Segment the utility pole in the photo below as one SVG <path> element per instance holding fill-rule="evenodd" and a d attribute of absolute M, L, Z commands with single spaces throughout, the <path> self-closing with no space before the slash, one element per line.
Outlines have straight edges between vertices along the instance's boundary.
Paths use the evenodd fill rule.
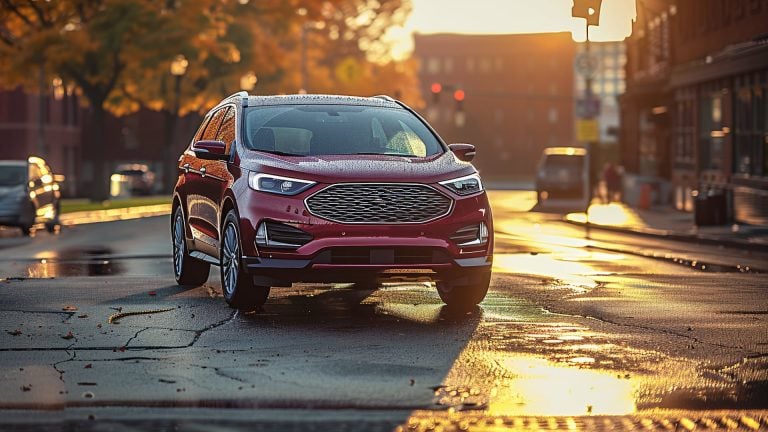
<path fill-rule="evenodd" d="M 593 100 L 593 93 L 592 89 L 593 77 L 591 50 L 591 44 L 589 35 L 590 25 L 599 26 L 600 12 L 602 0 L 574 0 L 572 8 L 572 17 L 585 19 L 585 28 L 586 32 L 585 49 L 586 62 L 588 66 L 585 75 L 584 107 L 583 120 L 593 123 L 598 113 L 594 107 L 598 105 Z M 587 239 L 590 235 L 590 229 L 589 208 L 591 203 L 593 190 L 595 185 L 596 167 L 593 167 L 593 162 L 597 160 L 593 154 L 598 148 L 599 134 L 597 140 L 589 139 L 586 143 L 587 149 L 588 167 L 586 191 L 587 197 L 585 207 L 586 222 L 585 226 Z"/>

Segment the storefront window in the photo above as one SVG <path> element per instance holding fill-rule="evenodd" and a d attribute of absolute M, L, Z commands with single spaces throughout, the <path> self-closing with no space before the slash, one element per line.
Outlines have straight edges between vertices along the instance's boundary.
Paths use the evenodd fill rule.
<path fill-rule="evenodd" d="M 768 98 L 766 94 L 768 87 L 766 80 L 766 72 L 738 77 L 736 81 L 736 91 L 734 97 L 734 132 L 733 136 L 734 148 L 734 173 L 763 176 L 768 175 Z"/>
<path fill-rule="evenodd" d="M 722 121 L 723 119 L 723 95 L 719 90 L 702 96 L 700 135 L 699 136 L 701 145 L 700 166 L 704 169 L 717 170 L 722 168 L 723 156 L 723 142 L 724 134 Z"/>

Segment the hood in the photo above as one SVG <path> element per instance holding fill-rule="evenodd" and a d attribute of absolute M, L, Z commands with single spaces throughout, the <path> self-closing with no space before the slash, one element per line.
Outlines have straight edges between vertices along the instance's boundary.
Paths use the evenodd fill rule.
<path fill-rule="evenodd" d="M 476 171 L 471 164 L 457 159 L 451 151 L 426 158 L 411 158 L 381 155 L 335 155 L 299 157 L 272 155 L 263 153 L 249 152 L 248 157 L 241 160 L 240 167 L 249 170 L 305 179 L 323 183 L 333 183 L 351 181 L 374 182 L 408 182 L 433 183 L 471 174 Z"/>

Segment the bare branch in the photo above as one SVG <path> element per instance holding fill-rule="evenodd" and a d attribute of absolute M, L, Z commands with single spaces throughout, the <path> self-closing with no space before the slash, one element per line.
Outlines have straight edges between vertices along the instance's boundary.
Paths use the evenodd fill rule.
<path fill-rule="evenodd" d="M 36 27 L 32 21 L 24 14 L 23 14 L 15 4 L 9 0 L 3 0 L 3 4 L 12 12 L 16 15 L 30 27 Z"/>
<path fill-rule="evenodd" d="M 31 0 L 26 1 L 33 10 L 37 16 L 41 24 L 45 27 L 51 27 L 52 24 L 45 15 L 44 11 L 37 5 L 35 1 Z"/>

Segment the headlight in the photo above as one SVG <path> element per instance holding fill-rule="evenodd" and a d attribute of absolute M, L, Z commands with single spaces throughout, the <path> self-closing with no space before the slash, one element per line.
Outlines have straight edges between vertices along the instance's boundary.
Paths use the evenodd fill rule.
<path fill-rule="evenodd" d="M 479 192 L 483 190 L 482 183 L 479 174 L 472 174 L 472 175 L 441 182 L 439 183 L 455 193 L 464 196 Z"/>
<path fill-rule="evenodd" d="M 251 172 L 249 175 L 249 186 L 253 189 L 259 191 L 273 193 L 283 195 L 295 195 L 300 193 L 317 183 L 314 182 L 260 173 L 255 173 Z"/>

